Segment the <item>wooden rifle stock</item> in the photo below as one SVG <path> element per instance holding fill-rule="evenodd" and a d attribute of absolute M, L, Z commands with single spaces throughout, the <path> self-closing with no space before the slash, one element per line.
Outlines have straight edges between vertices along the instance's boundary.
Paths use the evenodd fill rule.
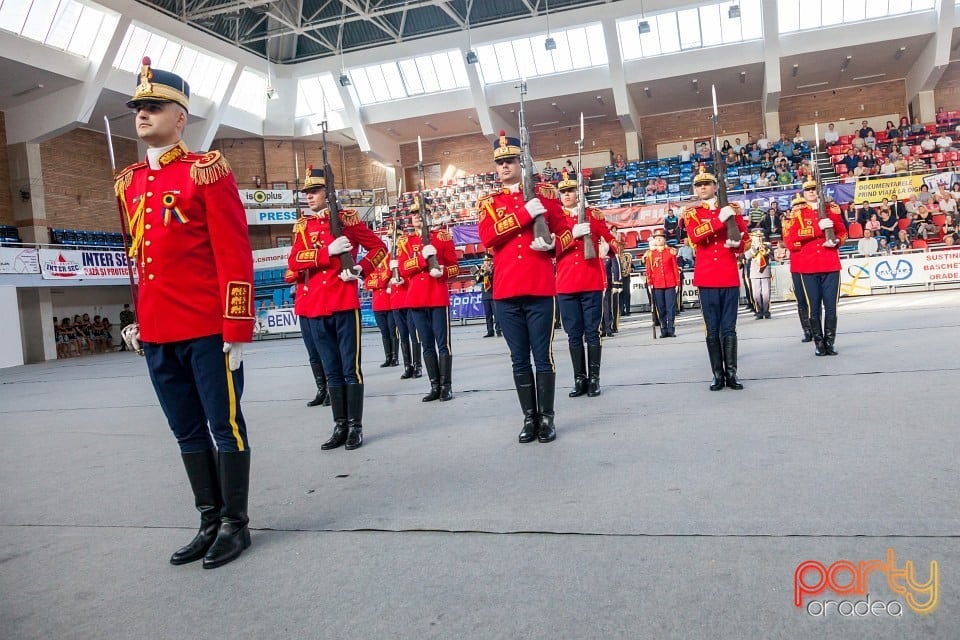
<path fill-rule="evenodd" d="M 328 160 L 328 156 L 326 139 L 327 123 L 325 120 L 322 124 L 322 156 L 324 171 L 325 188 L 331 233 L 336 237 L 342 236 L 343 232 L 340 214 L 341 210 L 336 191 L 334 174 Z M 355 273 L 355 263 L 351 250 L 338 255 L 340 262 L 341 268 Z"/>
<path fill-rule="evenodd" d="M 526 92 L 526 81 L 520 81 L 520 98 L 519 123 L 521 142 L 521 158 L 522 188 L 524 200 L 528 202 L 537 197 L 534 176 L 534 165 L 530 148 L 529 133 L 526 124 L 524 106 L 524 99 Z M 539 238 L 548 245 L 552 242 L 551 234 L 543 214 L 534 218 L 533 225 L 534 238 Z"/>
<path fill-rule="evenodd" d="M 432 225 L 432 220 L 427 208 L 427 203 L 423 196 L 421 191 L 423 183 L 423 167 L 422 162 L 417 162 L 418 178 L 418 184 L 417 197 L 421 222 L 421 240 L 424 247 L 431 243 L 430 229 Z M 427 258 L 428 268 L 430 270 L 439 269 L 439 263 L 437 257 L 434 255 Z"/>

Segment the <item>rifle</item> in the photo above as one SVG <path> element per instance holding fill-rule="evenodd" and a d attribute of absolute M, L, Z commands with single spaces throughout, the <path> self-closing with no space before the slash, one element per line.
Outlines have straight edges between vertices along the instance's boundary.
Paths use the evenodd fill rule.
<path fill-rule="evenodd" d="M 527 91 L 525 79 L 520 81 L 520 95 L 519 123 L 521 142 L 521 172 L 523 199 L 529 201 L 537 197 L 534 179 L 534 165 L 530 148 L 529 134 L 526 124 L 524 106 L 524 97 Z M 542 214 L 534 218 L 533 233 L 535 238 L 539 238 L 548 245 L 553 242 L 547 223 Z"/>
<path fill-rule="evenodd" d="M 398 228 L 397 211 L 395 210 L 393 218 L 392 243 L 392 259 L 396 261 L 398 258 Z M 393 282 L 399 285 L 403 283 L 403 280 L 399 272 L 399 267 L 394 267 L 392 270 L 392 276 Z M 403 183 L 403 179 L 402 176 L 398 190 L 398 194 L 402 193 Z"/>
<path fill-rule="evenodd" d="M 718 123 L 718 110 L 715 85 L 712 85 L 712 93 L 713 115 L 711 119 L 713 130 L 713 154 L 718 188 L 717 192 L 718 206 L 721 209 L 729 204 L 728 200 L 725 176 L 726 170 L 726 165 L 719 150 Z M 741 241 L 741 233 L 734 217 L 730 217 L 726 222 L 727 239 L 737 242 Z"/>
<path fill-rule="evenodd" d="M 322 130 L 322 158 L 324 169 L 325 188 L 328 208 L 330 229 L 333 236 L 338 237 L 343 235 L 340 213 L 341 209 L 338 201 L 334 175 L 328 159 L 326 136 L 328 128 L 328 120 L 324 119 L 321 124 Z M 342 270 L 349 270 L 356 278 L 355 263 L 351 250 L 338 255 Z"/>
<path fill-rule="evenodd" d="M 129 282 L 129 288 L 131 299 L 131 305 L 136 321 L 139 322 L 139 318 L 137 310 L 137 290 L 134 280 L 130 251 L 127 240 L 128 236 L 128 223 L 125 204 L 118 193 L 116 199 L 120 221 L 120 227 L 124 251 L 124 259 L 126 263 Z M 115 153 L 112 141 L 112 136 L 109 118 L 105 115 L 104 117 L 112 174 L 115 180 L 117 175 L 116 166 Z M 142 348 L 136 352 L 143 357 L 144 353 Z"/>
<path fill-rule="evenodd" d="M 582 155 L 582 149 L 584 142 L 584 119 L 583 112 L 580 113 L 580 138 L 576 142 L 578 150 L 577 177 L 577 189 L 578 193 L 577 210 L 577 219 L 578 223 L 582 223 L 587 222 L 583 190 Z M 585 259 L 589 260 L 597 257 L 596 250 L 593 240 L 592 235 L 588 233 L 583 239 L 584 244 L 583 253 Z"/>
<path fill-rule="evenodd" d="M 817 156 L 819 152 L 819 132 L 818 123 L 815 123 L 815 149 L 813 165 L 812 169 L 813 173 L 812 177 L 817 184 L 818 208 L 818 218 L 822 220 L 828 217 L 825 207 L 825 199 L 822 185 L 820 178 L 819 166 L 817 160 Z M 832 227 L 824 230 L 826 242 L 825 243 L 832 247 L 837 245 L 837 240 L 835 231 Z"/>
<path fill-rule="evenodd" d="M 430 231 L 431 223 L 431 217 L 427 209 L 427 204 L 421 192 L 424 180 L 423 175 L 423 161 L 421 137 L 418 135 L 418 160 L 417 165 L 418 179 L 416 199 L 419 203 L 419 210 L 421 221 L 421 239 L 424 246 L 431 243 Z M 439 270 L 439 263 L 435 255 L 427 259 L 429 271 Z"/>
<path fill-rule="evenodd" d="M 659 316 L 659 312 L 656 306 L 649 280 L 649 270 L 648 268 L 644 276 L 645 280 L 644 287 L 648 298 L 648 302 L 651 312 L 651 324 L 653 339 L 657 338 L 656 330 L 660 323 Z"/>

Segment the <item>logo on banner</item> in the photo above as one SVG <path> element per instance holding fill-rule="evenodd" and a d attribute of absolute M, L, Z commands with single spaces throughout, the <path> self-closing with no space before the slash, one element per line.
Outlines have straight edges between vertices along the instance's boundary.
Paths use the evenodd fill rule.
<path fill-rule="evenodd" d="M 878 263 L 875 269 L 875 273 L 879 280 L 887 282 L 893 282 L 907 280 L 913 275 L 913 266 L 909 260 L 899 259 L 894 266 L 887 260 Z"/>
<path fill-rule="evenodd" d="M 43 266 L 46 271 L 51 275 L 57 277 L 65 277 L 69 278 L 76 277 L 82 274 L 83 270 L 83 265 L 79 262 L 67 259 L 62 253 L 58 253 L 56 258 L 46 261 Z"/>

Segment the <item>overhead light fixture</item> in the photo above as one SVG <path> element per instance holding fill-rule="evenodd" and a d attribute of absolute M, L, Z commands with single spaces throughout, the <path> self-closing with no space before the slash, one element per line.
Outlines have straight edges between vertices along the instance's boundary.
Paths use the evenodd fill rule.
<path fill-rule="evenodd" d="M 700 91 L 698 83 L 698 79 L 692 79 L 691 83 L 694 91 L 699 94 Z"/>
<path fill-rule="evenodd" d="M 555 39 L 551 37 L 550 33 L 549 16 L 549 0 L 545 0 L 546 29 L 547 33 L 547 37 L 545 41 L 545 51 L 552 51 L 556 49 L 556 43 Z"/>
<path fill-rule="evenodd" d="M 478 63 L 478 56 L 472 48 L 472 42 L 470 28 L 470 16 L 473 0 L 468 0 L 466 8 L 466 25 L 468 40 L 468 49 L 465 56 L 466 63 L 471 65 Z"/>
<path fill-rule="evenodd" d="M 439 129 L 430 122 L 426 122 L 423 124 L 429 128 L 434 131 L 438 131 Z"/>
<path fill-rule="evenodd" d="M 266 96 L 268 100 L 275 100 L 279 98 L 278 92 L 272 86 L 268 86 L 266 90 Z"/>
<path fill-rule="evenodd" d="M 747 75 L 745 71 L 741 71 L 739 75 L 741 84 L 744 84 L 746 79 L 746 75 Z"/>
<path fill-rule="evenodd" d="M 729 19 L 736 19 L 741 17 L 741 13 L 740 8 L 737 4 L 732 4 L 728 10 L 728 15 Z"/>
<path fill-rule="evenodd" d="M 847 55 L 844 60 L 841 67 L 841 71 L 843 71 L 847 69 L 852 59 L 852 55 Z"/>
<path fill-rule="evenodd" d="M 799 68 L 799 64 L 794 64 L 792 68 L 792 76 L 795 77 L 797 76 Z"/>
<path fill-rule="evenodd" d="M 646 96 L 646 97 L 651 98 L 652 96 L 651 92 L 650 87 L 644 87 L 644 89 L 643 90 Z"/>
<path fill-rule="evenodd" d="M 478 56 L 476 52 L 471 49 L 467 51 L 465 58 L 467 64 L 474 64 L 478 63 Z"/>
<path fill-rule="evenodd" d="M 895 54 L 895 59 L 899 59 L 902 57 L 906 50 L 906 46 L 900 46 Z"/>
<path fill-rule="evenodd" d="M 638 24 L 638 28 L 639 34 L 643 35 L 651 32 L 651 28 L 649 22 L 645 20 L 641 20 Z"/>
<path fill-rule="evenodd" d="M 345 72 L 339 76 L 339 84 L 343 87 L 347 87 L 352 85 L 351 81 L 349 77 Z"/>
<path fill-rule="evenodd" d="M 555 50 L 557 46 L 555 39 L 551 37 L 547 37 L 545 41 L 545 51 L 551 51 Z"/>

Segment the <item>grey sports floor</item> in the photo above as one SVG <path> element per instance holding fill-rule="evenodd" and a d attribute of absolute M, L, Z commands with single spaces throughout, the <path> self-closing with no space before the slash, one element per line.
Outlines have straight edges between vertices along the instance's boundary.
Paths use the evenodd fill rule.
<path fill-rule="evenodd" d="M 939 638 L 960 638 L 960 437 L 958 429 L 960 290 L 843 300 L 836 358 L 814 358 L 812 345 L 801 344 L 794 306 L 777 306 L 771 321 L 740 314 L 740 371 L 746 390 L 709 392 L 707 355 L 696 310 L 681 315 L 675 340 L 651 339 L 648 314 L 626 317 L 620 334 L 604 343 L 601 397 L 567 399 L 571 371 L 564 336 L 556 334 L 558 441 L 518 445 L 519 412 L 503 340 L 483 339 L 480 325 L 454 328 L 454 401 L 422 404 L 428 379 L 400 381 L 397 368 L 382 369 L 378 334 L 364 334 L 365 445 L 355 452 L 318 450 L 330 429 L 330 409 L 303 406 L 314 390 L 300 340 L 258 342 L 247 351 L 243 405 L 253 451 L 250 508 L 253 545 L 238 561 L 215 571 L 167 564 L 168 554 L 191 538 L 198 520 L 176 447 L 157 404 L 141 358 L 123 353 L 0 370 L 0 638 L 26 638 Z M 835 605 L 823 617 L 794 606 L 794 571 L 802 561 L 884 560 L 890 547 L 899 569 L 913 560 L 917 582 L 928 580 L 931 560 L 939 564 L 938 604 L 930 614 L 844 616 Z M 905 601 L 877 571 L 867 581 L 871 602 Z M 856 602 L 864 597 L 827 592 L 812 599 Z"/>

